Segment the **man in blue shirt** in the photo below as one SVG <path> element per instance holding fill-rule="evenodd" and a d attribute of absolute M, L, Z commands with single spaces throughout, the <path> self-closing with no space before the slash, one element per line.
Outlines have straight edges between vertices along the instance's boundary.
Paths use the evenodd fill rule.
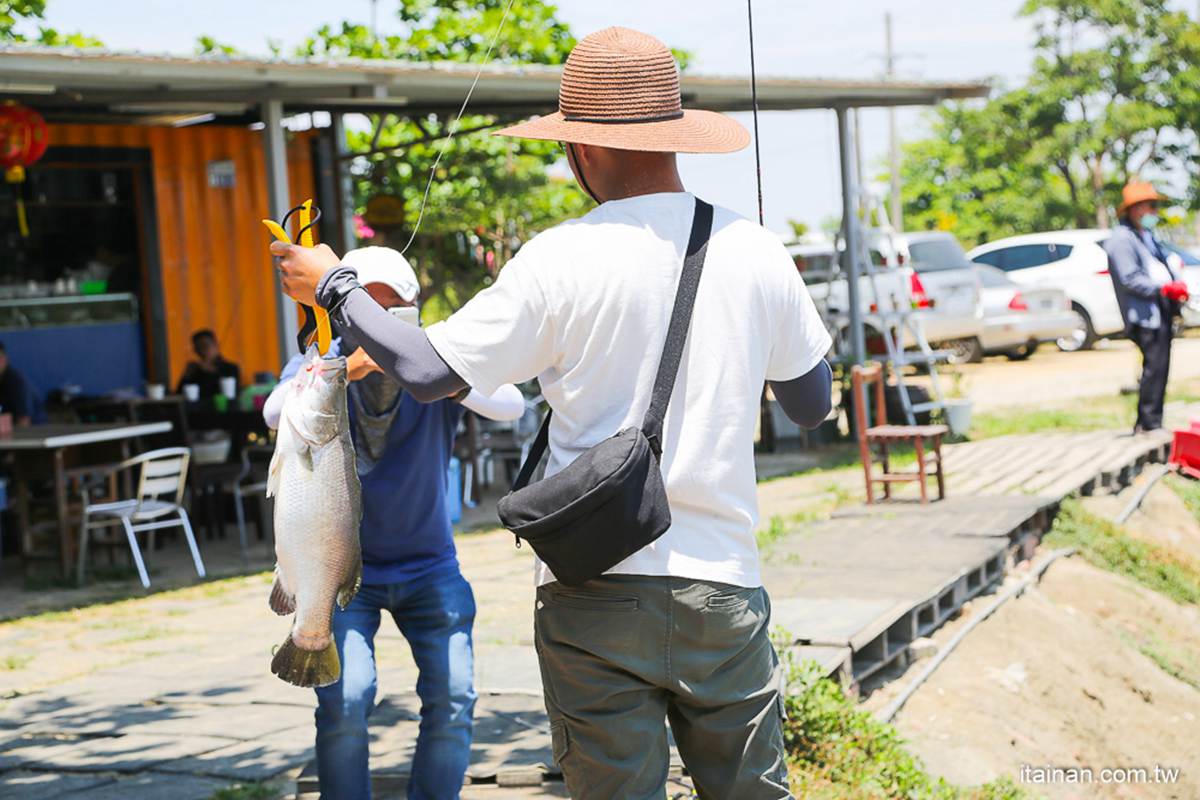
<path fill-rule="evenodd" d="M 363 559 L 363 585 L 349 606 L 333 615 L 333 632 L 343 670 L 339 682 L 317 690 L 316 748 L 321 794 L 329 800 L 370 798 L 367 721 L 374 705 L 377 683 L 373 644 L 383 610 L 388 611 L 409 643 L 419 674 L 416 690 L 421 700 L 421 720 L 408 791 L 409 798 L 457 798 L 469 760 L 474 702 L 472 628 L 476 605 L 469 585 L 459 571 L 446 502 L 448 464 L 463 406 L 494 419 L 517 419 L 525 409 L 518 389 L 508 384 L 489 397 L 473 392 L 423 405 L 383 373 L 365 352 L 343 334 L 334 340 L 330 355 L 347 354 L 349 415 L 362 491 L 363 516 L 360 531 Z M 345 262 L 357 267 L 360 282 L 380 305 L 415 322 L 418 282 L 411 268 L 398 251 L 371 246 L 347 254 Z M 299 354 L 289 361 L 263 412 L 268 424 L 276 428 L 286 388 L 304 360 Z"/>

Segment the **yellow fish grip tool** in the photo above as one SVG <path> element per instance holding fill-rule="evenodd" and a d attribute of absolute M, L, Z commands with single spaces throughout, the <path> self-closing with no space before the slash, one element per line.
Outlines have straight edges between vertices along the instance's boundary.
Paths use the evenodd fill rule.
<path fill-rule="evenodd" d="M 261 221 L 276 240 L 291 244 L 293 241 L 287 231 L 288 223 L 293 214 L 297 215 L 298 225 L 297 238 L 301 246 L 313 247 L 315 243 L 314 229 L 321 216 L 320 209 L 316 207 L 311 199 L 307 199 L 300 205 L 289 210 L 280 223 L 265 218 Z M 332 338 L 331 326 L 327 311 L 322 308 L 299 304 L 303 310 L 305 319 L 297 335 L 298 348 L 302 354 L 315 341 L 319 352 L 322 356 L 329 352 Z"/>

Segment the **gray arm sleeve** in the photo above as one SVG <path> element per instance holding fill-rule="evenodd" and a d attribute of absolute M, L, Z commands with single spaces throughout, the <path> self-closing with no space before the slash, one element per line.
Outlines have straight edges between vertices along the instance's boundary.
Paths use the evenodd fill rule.
<path fill-rule="evenodd" d="M 829 364 L 823 359 L 812 369 L 803 375 L 788 381 L 770 382 L 772 392 L 787 416 L 794 422 L 808 429 L 814 429 L 823 422 L 830 412 L 832 405 L 831 389 L 832 385 L 832 373 Z"/>
<path fill-rule="evenodd" d="M 349 292 L 333 314 L 334 322 L 367 352 L 380 368 L 420 402 L 430 402 L 456 394 L 467 388 L 467 383 L 449 367 L 432 346 L 423 330 L 403 321 L 389 313 L 371 298 L 368 293 L 360 288 Z M 326 274 L 318 285 L 316 293 L 317 301 L 322 307 L 328 307 L 339 295 L 339 290 L 356 281 L 357 273 L 353 268 L 339 266 Z"/>
<path fill-rule="evenodd" d="M 1137 244 L 1132 234 L 1119 229 L 1105 242 L 1104 247 L 1108 255 L 1109 267 L 1112 276 L 1129 294 L 1151 300 L 1156 299 L 1161 293 L 1161 287 L 1150 278 L 1147 270 L 1140 264 L 1137 252 Z"/>

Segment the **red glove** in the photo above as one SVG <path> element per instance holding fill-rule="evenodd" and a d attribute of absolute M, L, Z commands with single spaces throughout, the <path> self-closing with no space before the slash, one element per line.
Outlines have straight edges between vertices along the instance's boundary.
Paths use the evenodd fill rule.
<path fill-rule="evenodd" d="M 1189 298 L 1189 292 L 1186 284 L 1182 281 L 1173 281 L 1166 284 L 1161 287 L 1161 292 L 1164 297 L 1179 302 L 1186 302 Z"/>

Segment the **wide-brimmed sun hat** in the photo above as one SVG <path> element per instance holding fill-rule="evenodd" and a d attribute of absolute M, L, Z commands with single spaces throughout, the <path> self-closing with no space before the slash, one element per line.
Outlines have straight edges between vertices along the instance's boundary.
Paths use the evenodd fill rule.
<path fill-rule="evenodd" d="M 341 263 L 356 270 L 358 283 L 365 287 L 372 283 L 379 283 L 389 287 L 406 302 L 413 302 L 419 293 L 419 284 L 416 274 L 407 260 L 398 250 L 380 246 L 369 246 L 348 251 L 341 259 Z"/>
<path fill-rule="evenodd" d="M 1122 201 L 1118 209 L 1118 215 L 1122 214 L 1130 207 L 1140 202 L 1149 201 L 1159 201 L 1163 199 L 1156 191 L 1151 183 L 1135 181 L 1131 181 L 1124 186 L 1122 192 Z"/>
<path fill-rule="evenodd" d="M 665 44 L 650 35 L 622 27 L 612 27 L 588 35 L 577 43 L 563 67 L 559 92 L 559 111 L 497 131 L 502 135 L 600 146 L 626 150 L 692 153 L 726 153 L 743 149 L 751 139 L 743 125 L 720 113 L 682 108 L 679 73 L 675 58 Z"/>

